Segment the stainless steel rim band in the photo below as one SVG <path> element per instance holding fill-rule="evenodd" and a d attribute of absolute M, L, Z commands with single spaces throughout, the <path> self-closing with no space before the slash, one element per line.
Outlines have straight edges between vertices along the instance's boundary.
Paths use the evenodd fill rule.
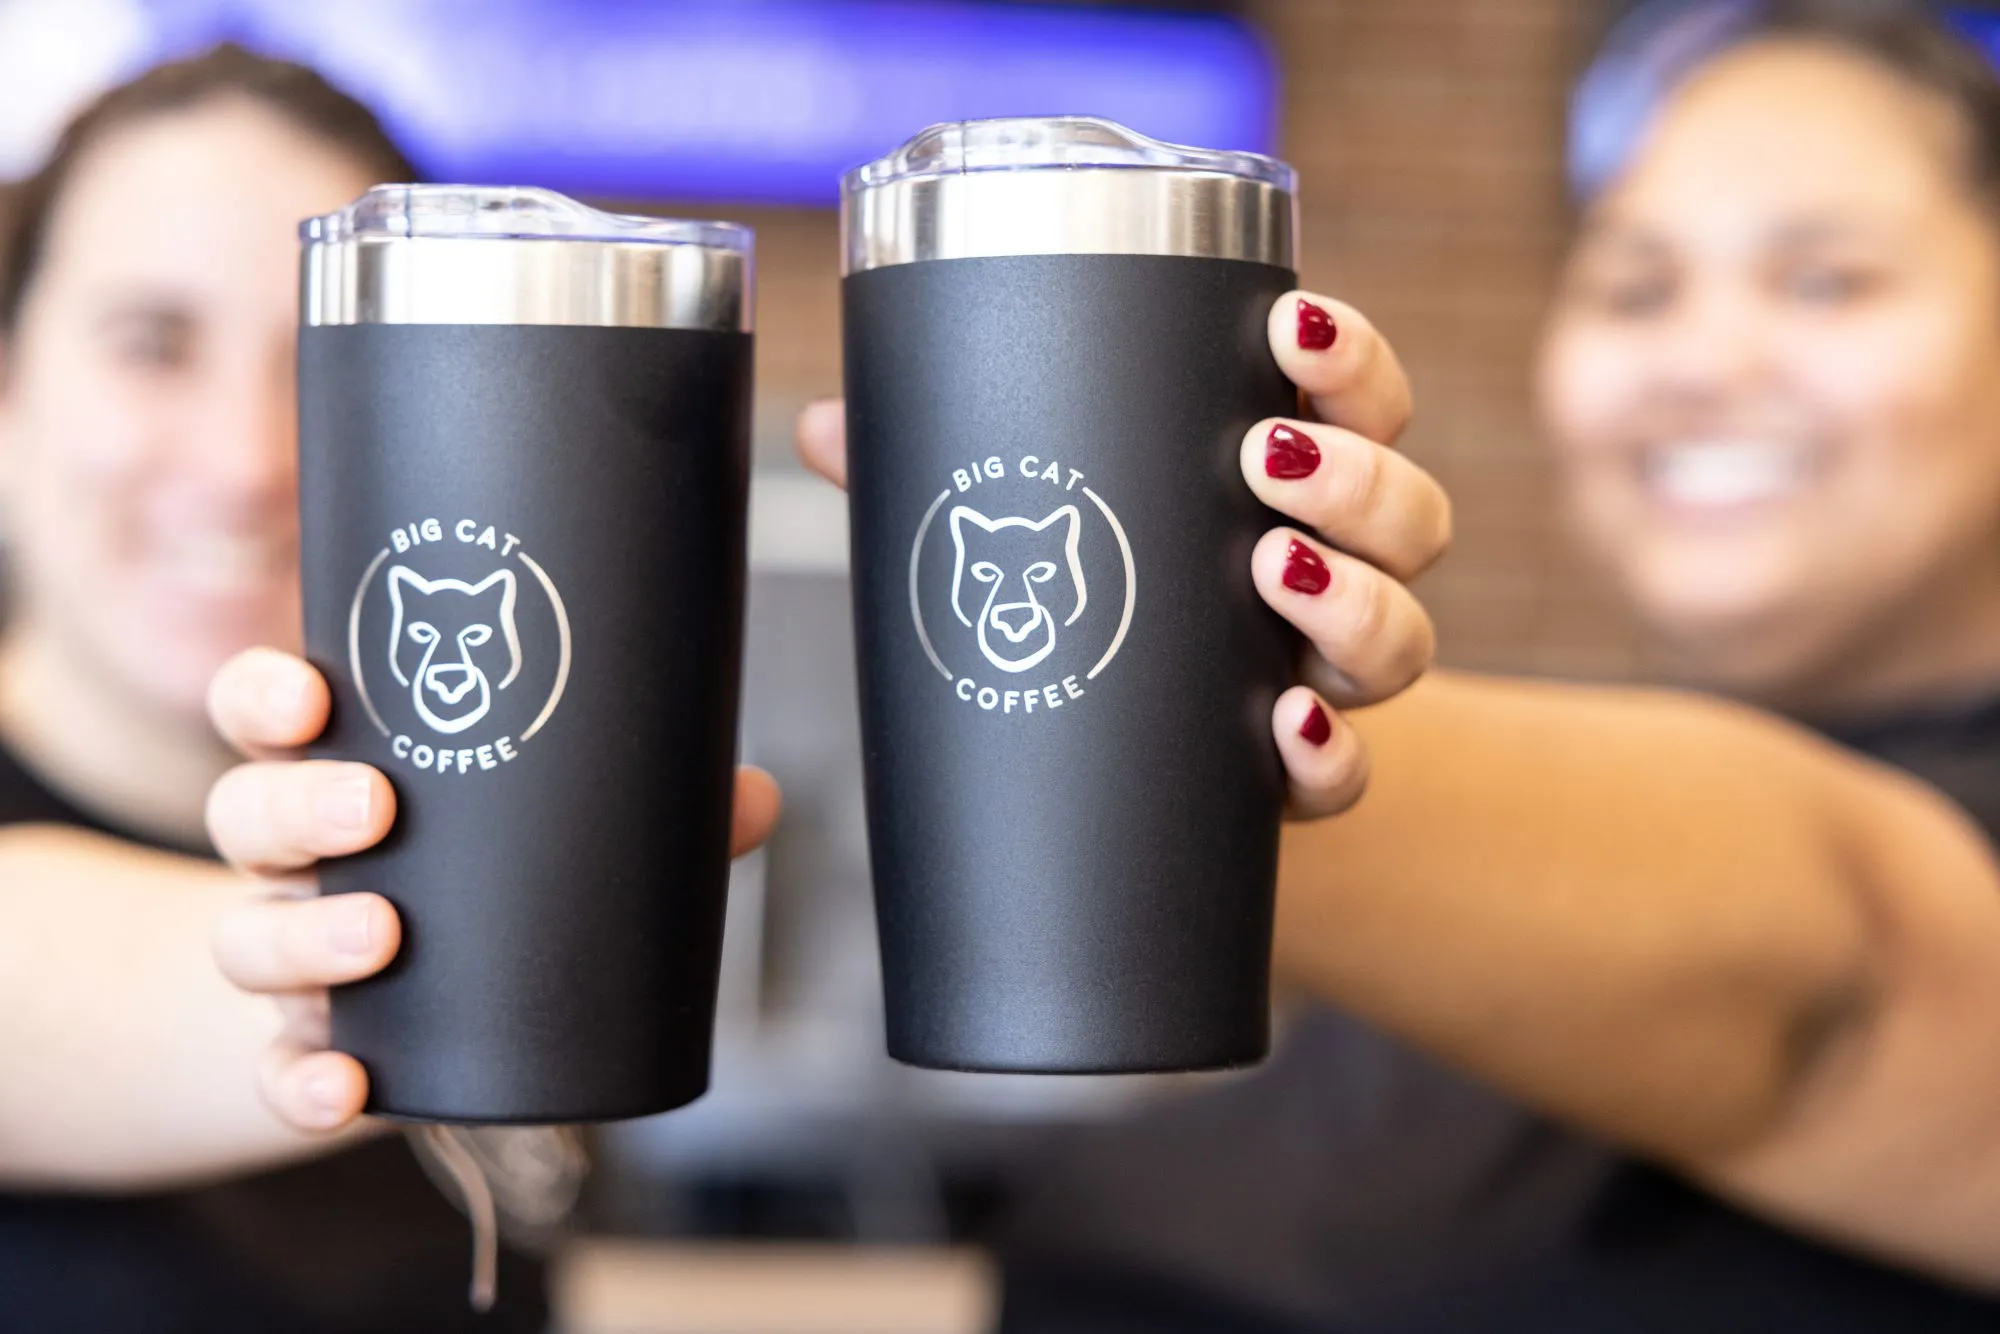
<path fill-rule="evenodd" d="M 302 260 L 301 319 L 306 326 L 373 324 L 482 324 L 664 328 L 751 332 L 753 267 L 749 255 L 699 245 L 549 239 L 368 237 L 306 244 Z"/>
<path fill-rule="evenodd" d="M 842 203 L 843 273 L 930 260 L 1052 254 L 1134 254 L 1246 260 L 1287 268 L 1295 267 L 1296 201 L 1292 194 L 1268 183 L 1222 173 L 1142 167 L 1059 168 L 1051 167 L 912 177 L 850 192 Z"/>

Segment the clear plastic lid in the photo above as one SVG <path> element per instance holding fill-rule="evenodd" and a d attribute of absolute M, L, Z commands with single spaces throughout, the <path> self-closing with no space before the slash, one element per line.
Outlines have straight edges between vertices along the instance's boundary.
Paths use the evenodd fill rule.
<path fill-rule="evenodd" d="M 534 187 L 388 184 L 375 186 L 346 208 L 302 222 L 299 235 L 308 244 L 379 238 L 542 240 L 698 246 L 746 255 L 752 250 L 753 234 L 750 228 L 726 222 L 693 221 L 609 213 L 590 207 L 557 192 Z"/>
<path fill-rule="evenodd" d="M 1070 116 L 993 119 L 946 123 L 927 128 L 889 155 L 844 174 L 842 192 L 851 194 L 907 180 L 988 172 L 1089 168 L 1131 168 L 1225 175 L 1295 194 L 1298 176 L 1289 164 L 1263 155 L 1188 147 L 1155 140 L 1109 120 L 1096 117 Z"/>

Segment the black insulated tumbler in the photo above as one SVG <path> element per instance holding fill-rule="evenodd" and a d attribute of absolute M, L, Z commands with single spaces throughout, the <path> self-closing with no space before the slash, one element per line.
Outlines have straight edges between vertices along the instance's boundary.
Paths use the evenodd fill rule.
<path fill-rule="evenodd" d="M 696 1099 L 706 1088 L 728 864 L 740 656 L 751 393 L 751 233 L 739 226 L 606 215 L 544 190 L 393 186 L 305 225 L 299 371 L 302 532 L 307 651 L 333 688 L 333 722 L 313 753 L 377 765 L 397 788 L 398 822 L 382 847 L 320 868 L 323 892 L 378 890 L 400 910 L 405 943 L 389 970 L 333 994 L 333 1045 L 358 1057 L 370 1074 L 372 1113 L 461 1123 L 602 1120 L 658 1112 Z"/>
<path fill-rule="evenodd" d="M 1224 1067 L 1258 1060 L 1268 1049 L 1268 972 L 1283 779 L 1269 713 L 1293 673 L 1294 637 L 1254 592 L 1248 557 L 1276 516 L 1254 499 L 1238 472 L 1241 439 L 1259 418 L 1296 412 L 1296 396 L 1267 349 L 1266 315 L 1294 283 L 1295 175 L 1271 158 L 1166 146 L 1102 120 L 1066 117 L 938 125 L 843 182 L 844 323 L 856 616 L 870 827 L 892 1056 L 918 1065 L 977 1070 L 1104 1072 Z"/>

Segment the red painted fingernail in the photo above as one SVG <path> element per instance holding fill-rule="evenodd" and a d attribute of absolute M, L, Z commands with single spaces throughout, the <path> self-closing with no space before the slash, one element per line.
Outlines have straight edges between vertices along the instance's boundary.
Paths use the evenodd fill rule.
<path fill-rule="evenodd" d="M 1304 299 L 1298 301 L 1298 317 L 1297 340 L 1302 350 L 1323 351 L 1332 347 L 1336 342 L 1338 330 L 1330 314 L 1324 308 Z"/>
<path fill-rule="evenodd" d="M 1323 746 L 1331 737 L 1331 723 L 1324 709 L 1316 701 L 1299 728 L 1299 735 L 1313 746 Z"/>
<path fill-rule="evenodd" d="M 1330 569 L 1318 553 L 1304 543 L 1294 539 L 1288 549 L 1282 580 L 1286 587 L 1294 591 L 1310 595 L 1317 595 L 1325 591 L 1331 582 Z"/>
<path fill-rule="evenodd" d="M 1267 475 L 1273 478 L 1292 480 L 1310 476 L 1317 468 L 1321 460 L 1320 450 L 1310 436 L 1288 425 L 1278 424 L 1273 427 L 1267 438 L 1265 465 Z"/>

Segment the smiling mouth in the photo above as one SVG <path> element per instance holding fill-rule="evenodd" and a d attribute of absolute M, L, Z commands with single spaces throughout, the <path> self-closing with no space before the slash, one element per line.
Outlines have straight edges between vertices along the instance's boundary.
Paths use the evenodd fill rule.
<path fill-rule="evenodd" d="M 1759 439 L 1711 439 L 1646 448 L 1637 463 L 1641 482 L 1651 499 L 1682 510 L 1716 512 L 1740 510 L 1791 498 L 1812 481 L 1818 470 L 1818 452 L 1807 446 Z"/>

